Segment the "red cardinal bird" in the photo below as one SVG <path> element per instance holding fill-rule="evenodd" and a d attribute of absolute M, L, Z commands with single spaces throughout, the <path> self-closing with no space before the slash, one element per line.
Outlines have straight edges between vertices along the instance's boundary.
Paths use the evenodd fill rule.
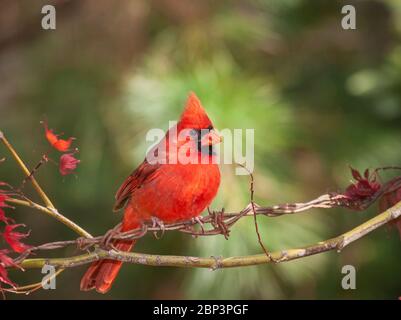
<path fill-rule="evenodd" d="M 125 232 L 140 227 L 143 222 L 153 220 L 162 223 L 169 223 L 187 220 L 199 216 L 215 197 L 220 183 L 220 172 L 215 160 L 216 155 L 213 150 L 213 145 L 220 142 L 221 138 L 213 129 L 212 123 L 195 94 L 191 93 L 188 98 L 185 108 L 178 123 L 167 132 L 163 140 L 148 152 L 146 159 L 124 182 L 116 193 L 115 211 L 124 208 L 124 214 L 121 231 Z M 122 262 L 110 260 L 102 260 L 93 263 L 87 271 L 81 281 L 81 290 L 88 290 L 95 289 L 100 293 L 106 293 L 111 287 L 122 265 Z M 115 240 L 112 245 L 120 251 L 131 251 L 136 241 L 129 240 Z M 168 160 L 164 163 L 154 163 L 148 159 L 150 155 L 159 157 L 164 156 Z M 180 158 L 186 160 L 180 162 Z"/>

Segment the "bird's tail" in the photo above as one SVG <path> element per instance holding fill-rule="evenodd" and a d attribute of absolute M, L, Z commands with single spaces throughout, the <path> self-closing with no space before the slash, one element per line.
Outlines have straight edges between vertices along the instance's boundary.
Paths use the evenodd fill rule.
<path fill-rule="evenodd" d="M 102 260 L 93 262 L 81 280 L 80 289 L 86 291 L 94 289 L 98 292 L 103 294 L 109 291 L 122 265 L 122 261 L 108 260 Z M 117 249 L 121 251 L 131 251 L 136 241 L 130 240 L 118 240 L 113 243 L 113 246 Z"/>

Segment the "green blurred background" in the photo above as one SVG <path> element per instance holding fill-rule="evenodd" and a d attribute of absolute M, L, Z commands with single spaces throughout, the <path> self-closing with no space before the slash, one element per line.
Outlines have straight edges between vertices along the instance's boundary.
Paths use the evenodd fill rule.
<path fill-rule="evenodd" d="M 114 1 L 100 0 L 64 1 L 26 1 L 2 0 L 0 15 L 0 128 L 32 167 L 49 148 L 39 121 L 47 118 L 51 128 L 77 138 L 81 163 L 75 176 L 60 177 L 56 165 L 49 163 L 38 172 L 37 178 L 62 212 L 93 234 L 100 235 L 120 221 L 121 216 L 111 213 L 115 191 L 126 176 L 142 161 L 146 149 L 145 136 L 148 129 L 156 127 L 167 128 L 169 120 L 177 119 L 189 90 L 197 93 L 217 128 L 255 128 L 256 200 L 261 204 L 305 201 L 326 192 L 342 190 L 350 181 L 349 164 L 361 168 L 400 164 L 401 150 L 401 1 L 352 1 L 252 0 L 219 1 L 161 0 Z M 7 296 L 13 299 L 177 298 L 308 299 L 394 299 L 401 295 L 401 242 L 395 229 L 383 228 L 347 247 L 342 253 L 330 252 L 283 264 L 212 271 L 208 270 L 145 267 L 137 265 L 125 266 L 108 295 L 79 292 L 79 281 L 86 267 L 70 269 L 57 279 L 57 290 L 39 291 L 29 296 Z M 267 247 L 272 250 L 308 245 L 347 231 L 375 214 L 378 209 L 372 208 L 366 212 L 356 213 L 340 209 L 312 211 L 306 214 L 259 219 L 262 236 Z M 135 246 L 138 252 L 208 256 L 229 256 L 261 253 L 251 220 L 243 219 L 233 229 L 228 242 L 221 236 L 195 239 L 179 233 L 168 233 L 159 242 L 149 235 Z M 18 221 L 26 223 L 32 231 L 29 241 L 34 244 L 75 238 L 72 232 L 52 219 L 27 209 L 19 208 L 13 214 Z M 221 189 L 212 207 L 238 211 L 249 202 L 247 177 L 235 176 L 233 166 L 224 165 Z M 55 4 L 57 12 L 57 29 L 49 32 L 41 29 L 41 9 L 44 4 Z M 23 177 L 14 162 L 9 159 L 0 166 L 0 179 L 18 185 Z M 357 289 L 345 291 L 341 287 L 341 267 L 347 264 L 355 265 L 357 272 Z M 354 4 L 357 15 L 357 30 L 341 29 L 341 7 L 346 4 Z M 19 285 L 37 281 L 42 277 L 38 269 L 25 272 L 11 271 L 11 276 Z M 58 256 L 77 254 L 77 249 L 71 248 L 51 254 Z M 0 158 L 9 156 L 2 147 Z"/>

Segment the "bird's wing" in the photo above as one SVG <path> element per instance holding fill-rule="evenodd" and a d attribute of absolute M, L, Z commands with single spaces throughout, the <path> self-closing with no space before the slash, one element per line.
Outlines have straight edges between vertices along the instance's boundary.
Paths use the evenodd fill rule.
<path fill-rule="evenodd" d="M 143 183 L 152 180 L 156 176 L 157 170 L 160 166 L 159 164 L 150 164 L 145 160 L 137 169 L 133 171 L 129 177 L 125 180 L 118 190 L 115 196 L 116 201 L 112 210 L 117 211 L 124 207 L 126 203 L 131 196 Z"/>

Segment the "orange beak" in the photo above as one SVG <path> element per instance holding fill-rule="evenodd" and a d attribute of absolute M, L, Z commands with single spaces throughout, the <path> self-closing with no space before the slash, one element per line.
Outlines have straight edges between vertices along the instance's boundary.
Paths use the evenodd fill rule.
<path fill-rule="evenodd" d="M 223 138 L 214 130 L 210 130 L 210 132 L 202 137 L 201 144 L 203 146 L 209 146 L 217 144 L 221 142 L 222 142 Z"/>

